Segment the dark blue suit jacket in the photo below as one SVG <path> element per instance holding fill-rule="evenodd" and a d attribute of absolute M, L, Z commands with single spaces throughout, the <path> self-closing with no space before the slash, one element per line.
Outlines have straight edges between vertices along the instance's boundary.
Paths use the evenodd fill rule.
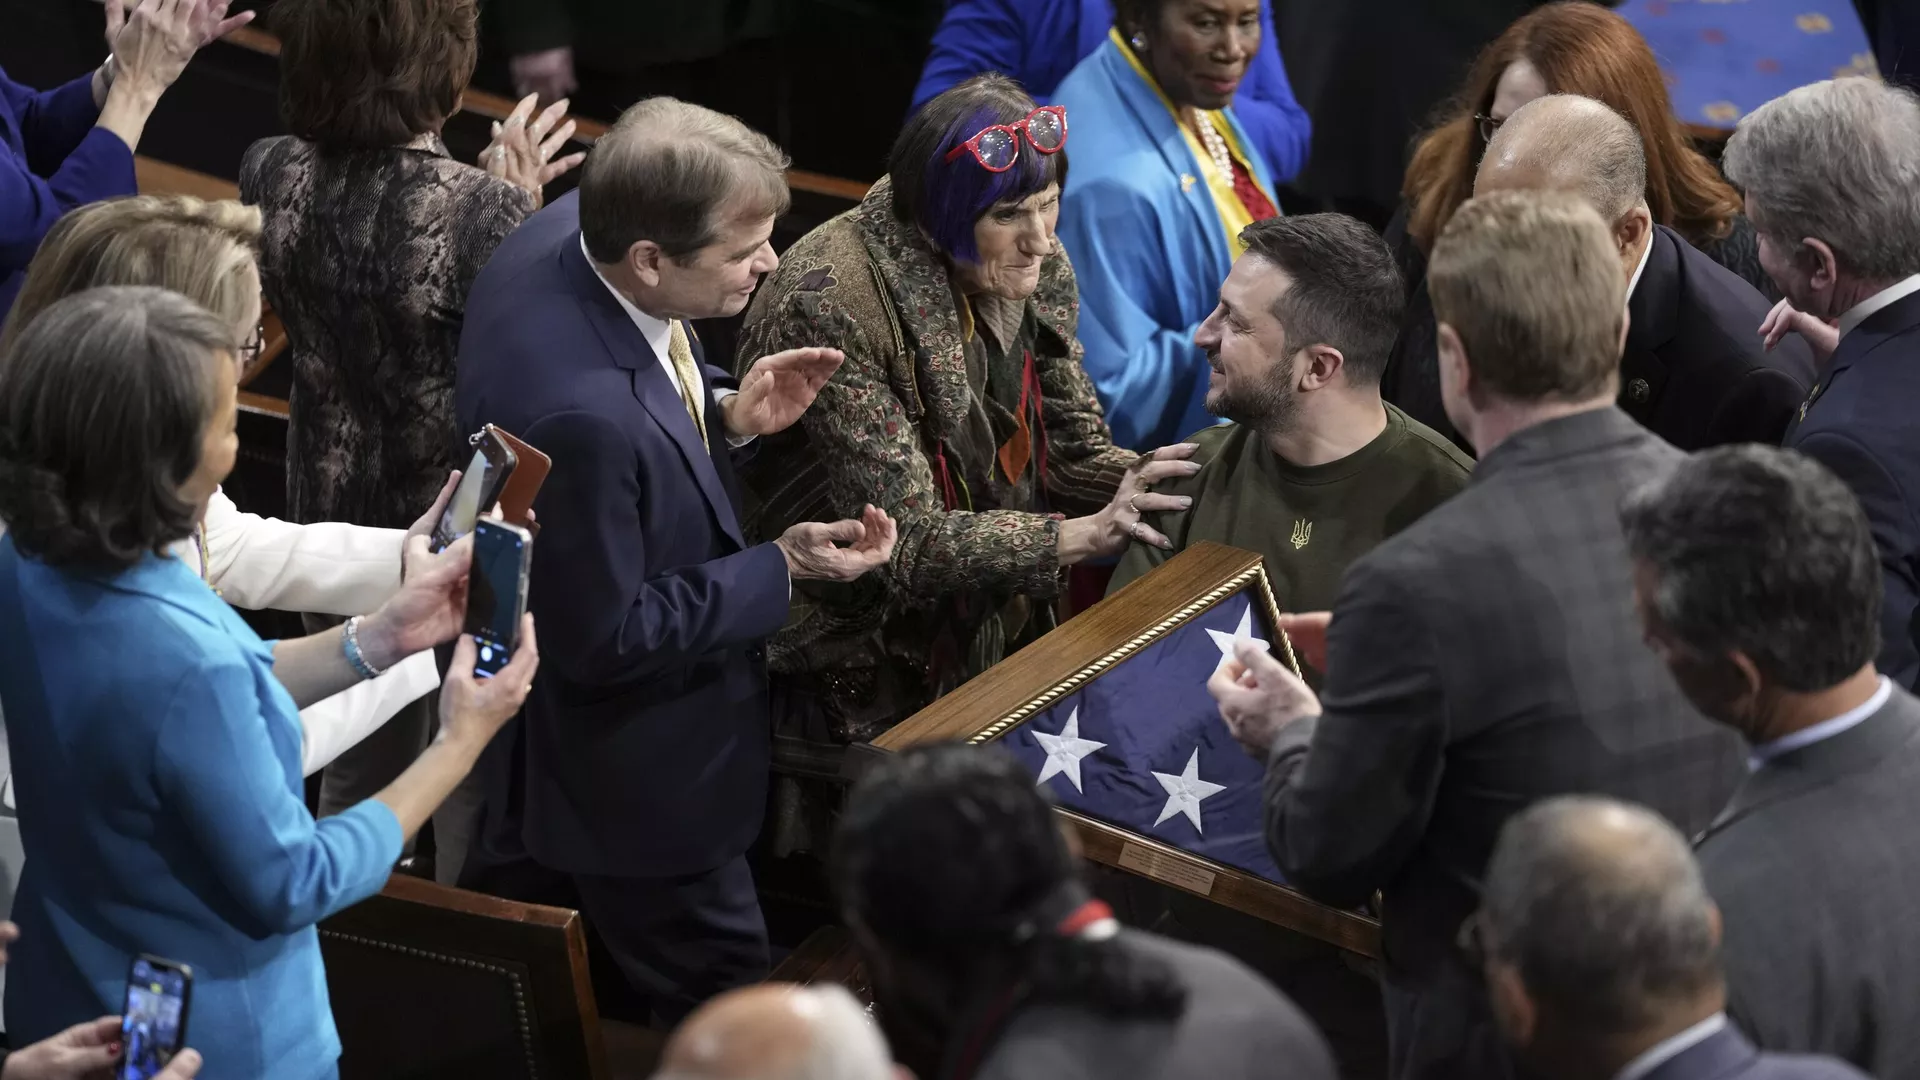
<path fill-rule="evenodd" d="M 533 548 L 529 603 L 538 623 L 543 664 L 519 727 L 518 831 L 528 853 L 545 866 L 573 873 L 657 878 L 709 870 L 744 852 L 759 830 L 768 778 L 770 742 L 763 639 L 783 625 L 790 583 L 783 555 L 771 544 L 747 547 L 739 523 L 737 486 L 712 388 L 726 374 L 706 366 L 710 454 L 644 337 L 596 274 L 581 249 L 577 197 L 571 193 L 532 217 L 500 246 L 470 292 L 458 360 L 456 411 L 462 433 L 493 422 L 551 455 L 553 468 L 534 506 L 542 529 Z M 514 815 L 489 807 L 490 825 L 512 829 Z"/>
<path fill-rule="evenodd" d="M 1000 71 L 1018 80 L 1033 97 L 1045 103 L 1073 67 L 1104 44 L 1114 23 L 1113 0 L 953 0 L 933 38 L 931 52 L 913 96 L 912 109 L 967 78 L 988 71 Z M 1259 149 L 1276 183 L 1293 179 L 1305 163 L 1311 138 L 1311 120 L 1296 100 L 1281 58 L 1269 4 L 1261 7 L 1262 38 L 1234 102 L 1235 116 Z M 1069 116 L 1069 152 L 1072 120 Z"/>
<path fill-rule="evenodd" d="M 1877 663 L 1881 671 L 1909 690 L 1920 680 L 1920 429 L 1915 422 L 1916 403 L 1920 403 L 1920 294 L 1916 292 L 1879 311 L 1842 339 L 1819 384 L 1783 444 L 1813 457 L 1842 477 L 1860 501 L 1871 526 L 1883 567 L 1882 647 Z"/>
<path fill-rule="evenodd" d="M 1764 1053 L 1758 1050 L 1733 1026 L 1729 1025 L 1711 1037 L 1683 1051 L 1646 1074 L 1643 1080 L 1867 1080 L 1866 1075 L 1837 1059 L 1819 1056 Z"/>
<path fill-rule="evenodd" d="M 28 265 L 42 238 L 60 216 L 78 205 L 137 192 L 133 151 L 115 134 L 95 127 L 99 113 L 92 100 L 91 73 L 53 90 L 41 92 L 11 81 L 0 71 L 0 325 L 5 322 Z"/>

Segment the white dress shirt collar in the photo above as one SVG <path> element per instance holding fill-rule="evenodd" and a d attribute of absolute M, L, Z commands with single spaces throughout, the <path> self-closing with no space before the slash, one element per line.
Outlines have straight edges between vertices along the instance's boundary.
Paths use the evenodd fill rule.
<path fill-rule="evenodd" d="M 1658 1043 L 1631 1061 L 1615 1076 L 1614 1080 L 1641 1080 L 1675 1057 L 1714 1036 L 1727 1027 L 1728 1019 L 1722 1011 Z"/>
<path fill-rule="evenodd" d="M 1913 293 L 1920 292 L 1920 273 L 1906 278 L 1862 301 L 1840 316 L 1836 326 L 1842 339 L 1874 314 Z"/>
<path fill-rule="evenodd" d="M 643 335 L 677 395 L 681 392 L 681 381 L 670 356 L 672 323 L 642 311 L 608 281 L 587 249 L 582 233 L 580 244 L 582 252 L 591 268 Z M 737 436 L 728 431 L 726 437 L 729 446 L 738 449 L 753 441 L 753 435 Z M 721 389 L 713 392 L 716 406 L 739 392 L 731 389 Z M 693 393 L 697 396 L 705 392 L 705 386 L 693 387 Z M 696 363 L 696 375 L 700 369 Z"/>
<path fill-rule="evenodd" d="M 1655 233 L 1650 229 L 1645 246 L 1637 267 L 1629 283 L 1627 294 L 1628 302 L 1630 303 L 1640 281 L 1650 260 L 1651 253 L 1655 240 Z"/>
<path fill-rule="evenodd" d="M 1862 704 L 1840 715 L 1755 747 L 1750 751 L 1749 766 L 1756 772 L 1760 767 L 1784 754 L 1815 744 L 1840 734 L 1856 726 L 1881 709 L 1891 697 L 1892 685 L 1887 676 L 1881 675 L 1876 692 Z"/>
<path fill-rule="evenodd" d="M 671 322 L 652 316 L 637 307 L 601 273 L 598 265 L 587 251 L 582 233 L 581 249 L 595 273 L 643 335 L 658 360 L 666 369 L 676 389 L 679 390 L 679 379 L 673 369 L 669 353 L 672 328 Z"/>

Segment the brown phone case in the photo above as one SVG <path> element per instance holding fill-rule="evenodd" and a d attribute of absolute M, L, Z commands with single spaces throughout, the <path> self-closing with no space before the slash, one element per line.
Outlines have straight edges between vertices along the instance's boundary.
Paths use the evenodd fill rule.
<path fill-rule="evenodd" d="M 537 535 L 539 526 L 527 516 L 533 502 L 551 469 L 551 459 L 536 448 L 497 426 L 489 424 L 485 427 L 516 454 L 517 462 L 498 499 L 505 522 L 527 528 L 530 534 Z"/>

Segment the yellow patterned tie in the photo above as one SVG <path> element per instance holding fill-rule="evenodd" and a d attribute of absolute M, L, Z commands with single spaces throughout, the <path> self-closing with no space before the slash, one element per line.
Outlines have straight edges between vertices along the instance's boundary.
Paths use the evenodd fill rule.
<path fill-rule="evenodd" d="M 678 380 L 682 402 L 700 437 L 703 445 L 709 449 L 707 432 L 704 422 L 704 387 L 698 367 L 694 360 L 683 322 L 674 319 L 671 324 L 669 358 Z"/>

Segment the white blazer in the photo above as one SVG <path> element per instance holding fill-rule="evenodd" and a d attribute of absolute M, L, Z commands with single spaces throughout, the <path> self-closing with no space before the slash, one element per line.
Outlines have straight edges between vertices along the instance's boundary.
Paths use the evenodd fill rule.
<path fill-rule="evenodd" d="M 334 523 L 296 524 L 241 512 L 219 489 L 209 502 L 201 536 L 176 544 L 173 553 L 199 572 L 226 601 L 239 608 L 303 611 L 345 616 L 373 612 L 399 588 L 404 531 Z M 439 674 L 431 651 L 423 651 L 405 659 L 381 675 L 301 710 L 304 775 L 311 775 L 381 726 L 406 705 L 439 687 Z"/>

